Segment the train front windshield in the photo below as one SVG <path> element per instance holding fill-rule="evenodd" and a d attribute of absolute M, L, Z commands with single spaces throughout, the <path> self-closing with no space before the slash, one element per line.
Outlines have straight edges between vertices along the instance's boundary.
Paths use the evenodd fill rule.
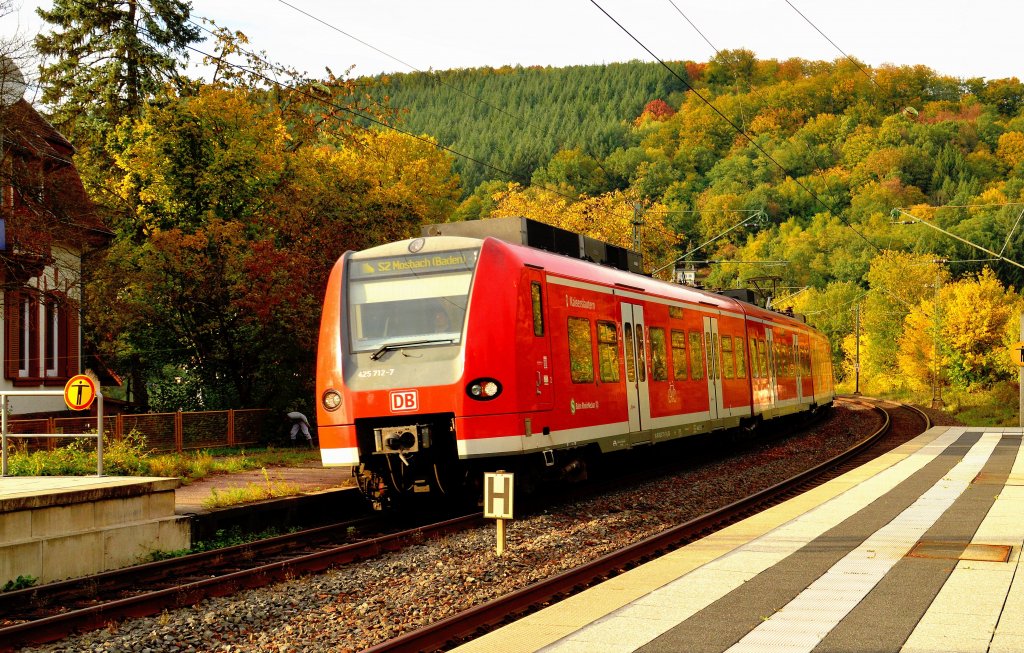
<path fill-rule="evenodd" d="M 433 253 L 350 260 L 348 270 L 348 314 L 351 351 L 356 352 L 377 351 L 384 347 L 404 345 L 455 344 L 461 342 L 470 287 L 479 250 L 457 250 Z"/>

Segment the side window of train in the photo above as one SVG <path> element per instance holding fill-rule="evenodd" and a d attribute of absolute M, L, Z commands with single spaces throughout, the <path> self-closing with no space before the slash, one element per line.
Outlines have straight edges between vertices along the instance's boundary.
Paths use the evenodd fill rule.
<path fill-rule="evenodd" d="M 541 283 L 537 282 L 531 282 L 531 290 L 532 310 L 534 335 L 539 337 L 544 335 L 543 302 Z"/>
<path fill-rule="evenodd" d="M 601 382 L 616 382 L 620 381 L 617 334 L 615 322 L 597 321 L 598 353 L 600 377 Z"/>
<path fill-rule="evenodd" d="M 686 336 L 685 332 L 672 329 L 671 334 L 673 380 L 687 380 L 687 365 Z"/>
<path fill-rule="evenodd" d="M 735 341 L 736 376 L 736 377 L 742 379 L 746 379 L 746 362 L 744 348 L 744 339 L 740 336 L 736 336 Z"/>
<path fill-rule="evenodd" d="M 637 358 L 637 369 L 639 382 L 646 382 L 646 357 L 644 341 L 644 328 L 642 324 L 635 324 L 635 334 Z"/>
<path fill-rule="evenodd" d="M 636 382 L 635 371 L 634 342 L 632 324 L 628 323 L 624 323 L 623 328 L 623 340 L 625 351 L 624 353 L 627 382 L 632 383 Z"/>
<path fill-rule="evenodd" d="M 585 318 L 568 317 L 568 326 L 569 354 L 571 380 L 575 383 L 591 383 L 594 379 L 594 369 L 591 327 L 590 320 Z"/>
<path fill-rule="evenodd" d="M 735 363 L 733 347 L 733 338 L 729 335 L 723 335 L 721 338 L 723 374 L 725 379 L 733 379 L 735 376 Z"/>
<path fill-rule="evenodd" d="M 700 332 L 694 332 L 689 332 L 690 346 L 690 362 L 691 378 L 694 380 L 700 380 L 704 378 L 704 350 L 702 335 Z"/>
<path fill-rule="evenodd" d="M 768 365 L 766 349 L 767 350 L 766 344 L 764 339 L 759 339 L 757 342 L 757 353 L 760 366 L 763 376 L 770 378 L 772 374 Z"/>
<path fill-rule="evenodd" d="M 651 376 L 652 380 L 661 381 L 667 380 L 667 349 L 665 333 L 665 329 L 660 327 L 648 327 L 648 333 L 650 341 L 651 359 L 652 366 L 651 371 Z"/>
<path fill-rule="evenodd" d="M 761 378 L 763 375 L 759 363 L 757 351 L 757 340 L 753 337 L 749 337 L 749 348 L 751 364 L 751 378 Z"/>

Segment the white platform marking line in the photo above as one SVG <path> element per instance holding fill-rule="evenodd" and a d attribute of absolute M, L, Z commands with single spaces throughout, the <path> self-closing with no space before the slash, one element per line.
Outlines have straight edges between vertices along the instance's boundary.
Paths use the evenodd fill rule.
<path fill-rule="evenodd" d="M 729 649 L 728 653 L 760 653 L 767 650 L 808 653 L 858 604 L 965 490 L 984 466 L 1001 437 L 1000 433 L 986 433 L 950 472 L 897 517 L 848 554 L 802 593 Z M 829 611 L 812 611 L 824 605 L 831 607 Z"/>
<path fill-rule="evenodd" d="M 954 429 L 944 433 L 905 458 L 807 512 L 728 553 L 678 578 L 541 649 L 545 652 L 576 650 L 581 642 L 605 653 L 632 652 L 726 595 L 873 502 L 932 461 L 965 433 L 964 429 Z M 684 548 L 675 554 L 686 553 Z"/>

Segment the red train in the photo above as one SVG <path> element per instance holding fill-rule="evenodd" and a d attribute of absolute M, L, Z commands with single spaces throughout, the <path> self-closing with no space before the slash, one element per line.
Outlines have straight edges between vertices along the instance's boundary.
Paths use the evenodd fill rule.
<path fill-rule="evenodd" d="M 343 255 L 330 274 L 323 311 L 317 364 L 318 430 L 324 466 L 356 466 L 362 490 L 379 506 L 400 495 L 449 492 L 480 481 L 482 471 L 500 469 L 533 475 L 579 467 L 590 456 L 741 425 L 829 405 L 834 397 L 829 344 L 825 336 L 795 318 L 726 297 L 491 237 L 475 238 L 443 235 L 402 241 Z"/>

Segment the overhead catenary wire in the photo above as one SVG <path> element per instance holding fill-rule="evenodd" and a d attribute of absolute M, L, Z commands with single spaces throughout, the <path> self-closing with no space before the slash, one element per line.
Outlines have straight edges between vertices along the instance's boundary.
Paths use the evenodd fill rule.
<path fill-rule="evenodd" d="M 891 212 L 894 218 L 900 214 L 911 219 L 907 221 L 897 221 L 896 224 L 922 224 L 942 233 L 969 246 L 984 252 L 1002 261 L 1023 269 L 1024 265 L 986 248 L 958 235 L 952 233 L 940 227 L 914 215 L 901 208 L 896 208 Z"/>

